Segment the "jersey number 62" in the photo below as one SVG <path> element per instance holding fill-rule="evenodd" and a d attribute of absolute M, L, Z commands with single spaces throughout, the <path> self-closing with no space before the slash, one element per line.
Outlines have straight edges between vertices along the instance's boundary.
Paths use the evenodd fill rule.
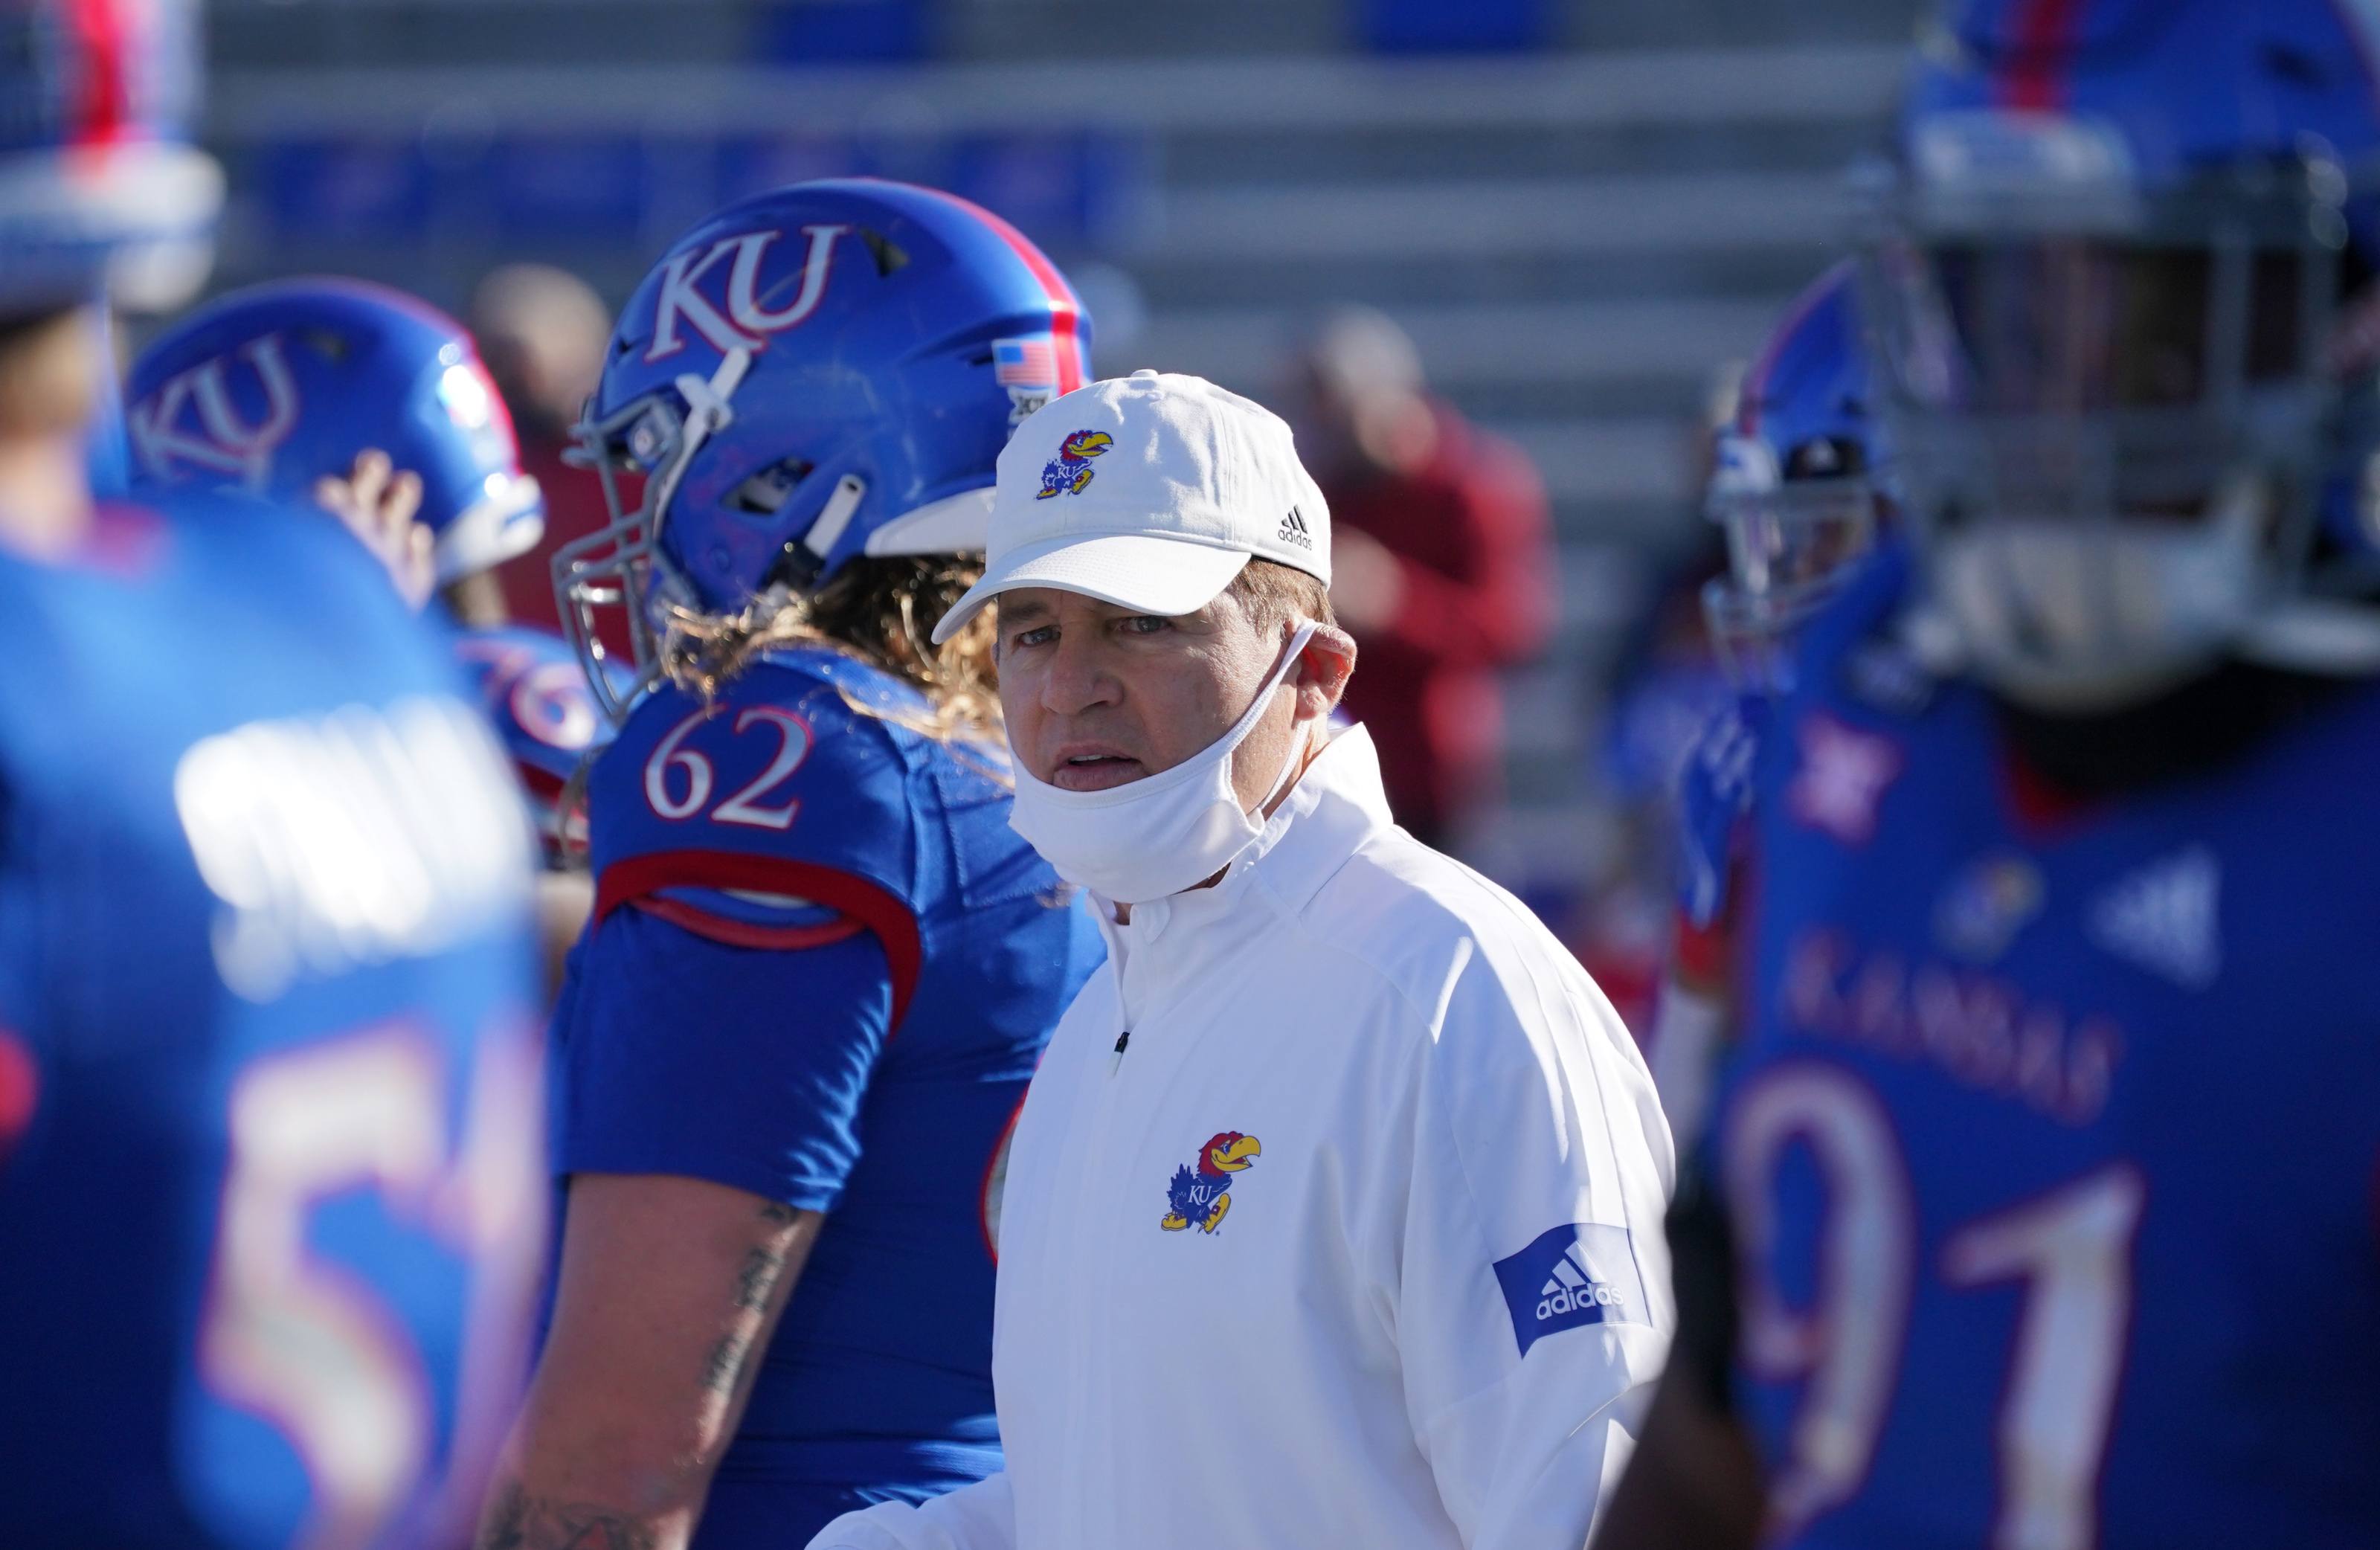
<path fill-rule="evenodd" d="M 769 799 L 802 768 L 815 742 L 814 732 L 805 718 L 779 707 L 748 707 L 736 715 L 732 731 L 739 737 L 758 728 L 774 731 L 778 739 L 775 754 L 759 775 L 720 801 L 709 815 L 713 821 L 778 830 L 789 829 L 800 807 L 799 800 L 786 796 L 772 805 Z M 655 745 L 644 769 L 643 784 L 647 801 L 657 817 L 673 822 L 691 818 L 710 805 L 718 779 L 710 755 L 684 745 L 692 733 L 715 714 L 707 708 L 686 716 Z"/>

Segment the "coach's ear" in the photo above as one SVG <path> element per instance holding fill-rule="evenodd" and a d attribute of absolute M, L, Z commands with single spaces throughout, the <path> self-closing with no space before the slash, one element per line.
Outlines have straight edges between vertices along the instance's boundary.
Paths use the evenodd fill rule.
<path fill-rule="evenodd" d="M 1334 624 L 1318 624 L 1290 676 L 1297 694 L 1296 720 L 1303 724 L 1326 719 L 1337 705 L 1354 669 L 1358 649 L 1354 637 Z"/>

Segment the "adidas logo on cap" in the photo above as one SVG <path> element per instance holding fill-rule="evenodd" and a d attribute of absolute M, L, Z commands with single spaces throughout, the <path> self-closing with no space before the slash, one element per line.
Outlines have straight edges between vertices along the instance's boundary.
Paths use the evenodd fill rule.
<path fill-rule="evenodd" d="M 1314 542 L 1302 514 L 1296 506 L 1292 506 L 1281 523 L 1277 537 L 1280 541 L 1293 543 L 1310 551 L 1314 547 Z"/>

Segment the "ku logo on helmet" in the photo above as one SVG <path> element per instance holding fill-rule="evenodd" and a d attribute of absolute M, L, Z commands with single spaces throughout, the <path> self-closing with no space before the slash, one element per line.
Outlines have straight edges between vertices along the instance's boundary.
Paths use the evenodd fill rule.
<path fill-rule="evenodd" d="M 1085 430 L 1071 433 L 1062 442 L 1057 456 L 1045 465 L 1037 499 L 1049 499 L 1058 495 L 1079 493 L 1091 480 L 1095 472 L 1089 461 L 1105 454 L 1114 443 L 1111 436 L 1102 431 Z"/>
<path fill-rule="evenodd" d="M 295 429 L 300 413 L 299 396 L 284 353 L 281 334 L 268 333 L 171 377 L 153 394 L 130 407 L 128 429 L 136 455 L 152 476 L 172 478 L 176 460 L 261 485 L 274 452 Z M 234 401 L 231 375 L 237 362 L 244 360 L 261 391 L 262 415 L 251 424 Z"/>
<path fill-rule="evenodd" d="M 692 248 L 673 255 L 664 263 L 657 299 L 654 332 L 644 359 L 650 363 L 676 354 L 686 346 L 679 331 L 681 320 L 717 351 L 760 349 L 767 336 L 796 326 L 813 313 L 826 291 L 836 240 L 853 228 L 840 224 L 804 225 L 807 249 L 794 299 L 773 311 L 764 301 L 759 284 L 761 265 L 779 231 L 756 231 L 721 239 L 698 254 Z M 701 287 L 703 280 L 725 261 L 724 315 Z"/>

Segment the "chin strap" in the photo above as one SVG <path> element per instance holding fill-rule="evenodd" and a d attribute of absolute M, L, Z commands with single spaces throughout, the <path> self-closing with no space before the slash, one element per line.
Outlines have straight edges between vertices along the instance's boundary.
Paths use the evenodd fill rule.
<path fill-rule="evenodd" d="M 858 475 L 844 474 L 801 539 L 786 541 L 782 556 L 768 579 L 771 585 L 783 586 L 798 594 L 808 594 L 816 585 L 829 559 L 863 503 L 868 487 Z"/>
<path fill-rule="evenodd" d="M 842 477 L 803 539 L 803 546 L 821 567 L 832 554 L 865 498 L 867 483 L 856 474 L 846 474 Z"/>

